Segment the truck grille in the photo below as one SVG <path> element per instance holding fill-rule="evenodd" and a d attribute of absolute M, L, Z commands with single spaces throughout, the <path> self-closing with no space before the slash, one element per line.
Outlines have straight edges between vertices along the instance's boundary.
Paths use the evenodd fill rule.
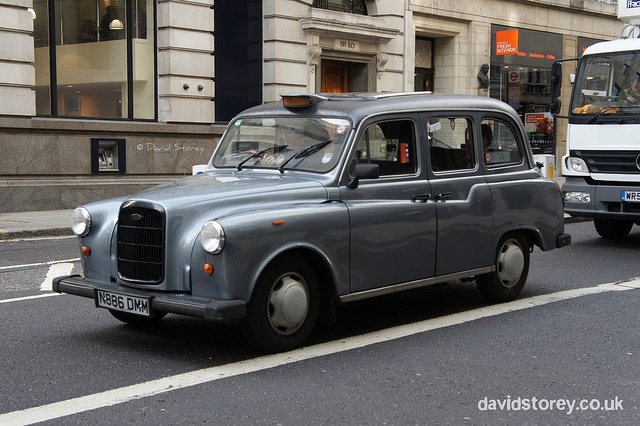
<path fill-rule="evenodd" d="M 638 174 L 640 174 L 640 170 L 636 164 L 636 158 L 640 155 L 640 151 L 607 151 L 595 150 L 593 151 L 575 151 L 570 155 L 582 158 L 587 164 L 591 172 L 596 173 Z"/>
<path fill-rule="evenodd" d="M 117 234 L 118 272 L 121 279 L 129 281 L 154 284 L 160 283 L 164 277 L 164 260 L 165 256 L 164 239 L 164 230 L 165 216 L 163 210 L 159 208 L 150 208 L 134 204 L 121 207 L 119 215 Z"/>

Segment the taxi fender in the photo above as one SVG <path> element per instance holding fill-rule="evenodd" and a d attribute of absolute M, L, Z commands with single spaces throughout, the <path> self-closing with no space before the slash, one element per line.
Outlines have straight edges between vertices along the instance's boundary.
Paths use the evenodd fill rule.
<path fill-rule="evenodd" d="M 313 263 L 322 265 L 329 273 L 338 294 L 347 293 L 349 286 L 349 220 L 347 208 L 342 202 L 325 202 L 323 203 L 290 205 L 239 214 L 222 218 L 219 221 L 225 231 L 226 241 L 224 250 L 213 257 L 218 297 L 225 299 L 239 298 L 249 303 L 254 287 L 265 268 L 278 257 L 295 252 L 308 256 Z"/>

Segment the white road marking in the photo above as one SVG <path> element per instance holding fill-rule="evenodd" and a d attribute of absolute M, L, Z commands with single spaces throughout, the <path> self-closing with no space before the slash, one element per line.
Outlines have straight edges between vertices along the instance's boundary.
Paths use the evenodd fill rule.
<path fill-rule="evenodd" d="M 6 266 L 0 267 L 0 272 L 7 272 L 15 270 L 27 269 L 35 267 L 48 266 L 56 264 L 63 263 L 75 262 L 80 261 L 80 258 L 73 258 L 75 259 L 70 259 L 54 261 L 42 262 L 29 264 L 15 265 Z"/>
<path fill-rule="evenodd" d="M 57 263 L 51 265 L 44 280 L 41 285 L 40 288 L 41 291 L 52 291 L 52 280 L 57 277 L 65 275 L 70 275 L 74 265 L 73 263 Z"/>
<path fill-rule="evenodd" d="M 39 295 L 22 297 L 10 299 L 0 300 L 0 304 L 15 302 L 23 301 L 28 300 L 44 298 L 44 297 L 59 296 L 63 294 L 59 293 L 48 293 L 46 294 L 41 294 Z"/>
<path fill-rule="evenodd" d="M 547 304 L 594 294 L 635 289 L 640 289 L 640 277 L 628 282 L 602 284 L 597 286 L 564 291 L 538 296 L 497 305 L 493 305 L 469 311 L 400 326 L 291 351 L 194 371 L 89 395 L 0 415 L 0 425 L 25 425 L 47 421 L 95 409 L 102 408 L 222 379 L 272 368 L 314 358 L 342 352 L 397 339 L 421 333 L 507 313 L 514 312 Z"/>

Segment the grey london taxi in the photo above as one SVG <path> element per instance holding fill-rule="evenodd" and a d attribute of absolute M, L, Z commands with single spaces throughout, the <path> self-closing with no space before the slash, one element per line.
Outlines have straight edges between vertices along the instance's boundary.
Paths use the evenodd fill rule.
<path fill-rule="evenodd" d="M 140 192 L 134 196 L 91 203 L 74 210 L 71 227 L 79 237 L 83 274 L 55 278 L 53 291 L 93 298 L 97 307 L 108 309 L 116 318 L 127 323 L 153 323 L 169 312 L 223 322 L 239 322 L 246 338 L 264 352 L 287 351 L 303 344 L 320 316 L 344 303 L 457 279 L 475 279 L 479 292 L 492 302 L 509 301 L 520 293 L 528 276 L 530 255 L 534 245 L 545 251 L 570 244 L 570 236 L 564 233 L 562 195 L 556 183 L 537 172 L 521 121 L 510 105 L 484 97 L 425 94 L 309 94 L 283 95 L 281 101 L 245 110 L 231 121 L 204 172 Z"/>

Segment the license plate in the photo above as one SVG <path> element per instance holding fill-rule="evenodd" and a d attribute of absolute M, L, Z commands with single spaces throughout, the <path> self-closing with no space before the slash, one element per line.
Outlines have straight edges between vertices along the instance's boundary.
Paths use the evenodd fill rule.
<path fill-rule="evenodd" d="M 621 201 L 626 202 L 640 202 L 640 191 L 622 191 L 621 194 Z"/>
<path fill-rule="evenodd" d="M 148 298 L 144 298 L 125 295 L 101 290 L 96 290 L 96 306 L 145 316 L 150 316 L 150 310 L 149 308 L 150 302 Z"/>

